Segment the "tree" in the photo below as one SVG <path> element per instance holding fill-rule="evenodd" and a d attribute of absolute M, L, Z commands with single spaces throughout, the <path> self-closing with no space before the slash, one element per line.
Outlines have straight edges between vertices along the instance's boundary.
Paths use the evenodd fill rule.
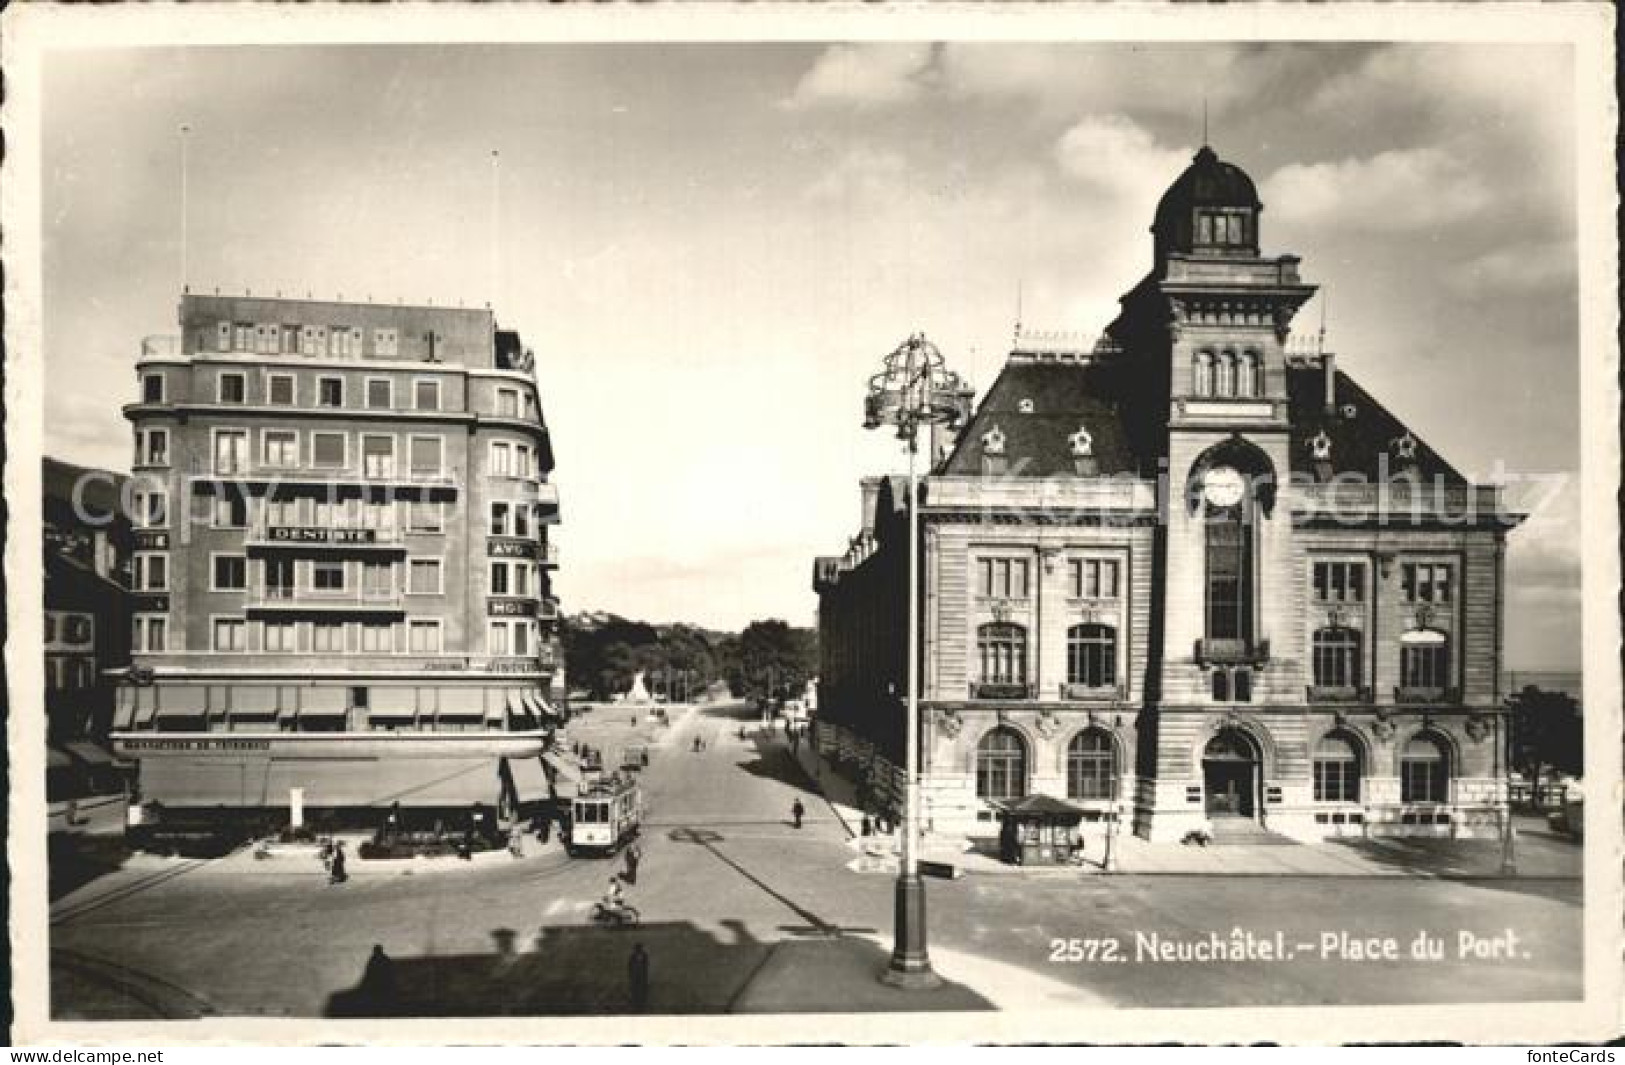
<path fill-rule="evenodd" d="M 779 699 L 791 697 L 800 692 L 817 670 L 816 633 L 807 629 L 794 629 L 782 620 L 772 619 L 750 623 L 737 640 L 737 660 L 728 679 L 735 695 Z"/>
<path fill-rule="evenodd" d="M 1573 697 L 1563 692 L 1545 690 L 1529 685 L 1508 699 L 1512 736 L 1511 762 L 1514 769 L 1538 782 L 1546 770 L 1554 768 L 1564 773 L 1579 775 L 1583 769 L 1583 718 L 1580 705 Z"/>

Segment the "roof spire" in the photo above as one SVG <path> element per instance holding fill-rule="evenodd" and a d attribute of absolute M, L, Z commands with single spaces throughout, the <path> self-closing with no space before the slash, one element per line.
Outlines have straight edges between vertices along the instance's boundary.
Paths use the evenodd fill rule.
<path fill-rule="evenodd" d="M 1209 111 L 1208 98 L 1206 93 L 1203 94 L 1203 116 L 1202 147 L 1210 147 L 1209 128 Z"/>
<path fill-rule="evenodd" d="M 1014 324 L 1012 344 L 1013 347 L 1019 345 L 1022 331 L 1023 303 L 1023 281 L 1018 278 L 1015 320 Z"/>

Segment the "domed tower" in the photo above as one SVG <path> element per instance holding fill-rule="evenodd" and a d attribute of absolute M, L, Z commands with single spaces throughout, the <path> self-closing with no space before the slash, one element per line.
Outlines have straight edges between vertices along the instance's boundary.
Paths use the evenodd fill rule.
<path fill-rule="evenodd" d="M 1262 209 L 1253 181 L 1241 168 L 1220 159 L 1209 146 L 1203 146 L 1180 177 L 1170 186 L 1159 203 L 1151 230 L 1154 236 L 1154 257 L 1159 274 L 1170 253 L 1206 256 L 1259 255 L 1258 217 Z"/>

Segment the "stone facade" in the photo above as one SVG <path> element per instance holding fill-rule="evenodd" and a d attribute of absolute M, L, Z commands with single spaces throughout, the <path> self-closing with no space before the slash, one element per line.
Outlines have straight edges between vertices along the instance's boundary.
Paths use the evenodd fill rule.
<path fill-rule="evenodd" d="M 1338 368 L 1332 355 L 1291 337 L 1291 318 L 1316 289 L 1301 280 L 1296 256 L 1260 256 L 1257 195 L 1246 175 L 1205 148 L 1158 206 L 1155 262 L 1099 343 L 1086 347 L 1019 343 L 969 423 L 920 484 L 923 821 L 936 833 L 994 835 L 998 799 L 1039 792 L 1072 801 L 1090 822 L 1116 818 L 1151 841 L 1177 841 L 1191 831 L 1280 834 L 1307 840 L 1352 834 L 1495 835 L 1506 816 L 1506 722 L 1499 677 L 1505 534 L 1516 524 L 1493 488 L 1472 485 Z M 822 668 L 820 744 L 880 780 L 892 780 L 902 749 L 908 488 L 904 482 L 866 481 L 863 526 L 844 556 L 818 559 Z"/>

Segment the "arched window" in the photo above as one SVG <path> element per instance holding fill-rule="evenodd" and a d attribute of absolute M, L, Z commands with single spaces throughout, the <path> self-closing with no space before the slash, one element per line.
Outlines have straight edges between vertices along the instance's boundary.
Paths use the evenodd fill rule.
<path fill-rule="evenodd" d="M 1254 397 L 1260 393 L 1258 378 L 1259 372 L 1259 359 L 1256 351 L 1248 350 L 1239 356 L 1237 367 L 1236 386 L 1236 395 L 1242 397 Z"/>
<path fill-rule="evenodd" d="M 1194 393 L 1199 396 L 1209 396 L 1213 394 L 1213 366 L 1214 356 L 1212 352 L 1204 350 L 1196 354 L 1194 364 Z"/>
<path fill-rule="evenodd" d="M 1432 629 L 1418 629 L 1401 634 L 1401 655 L 1400 668 L 1402 688 L 1418 691 L 1441 691 L 1449 686 L 1450 665 L 1449 640 L 1445 633 Z"/>
<path fill-rule="evenodd" d="M 1067 797 L 1074 799 L 1114 799 L 1116 792 L 1115 757 L 1111 738 L 1103 729 L 1091 728 L 1078 733 L 1070 742 L 1067 749 Z"/>
<path fill-rule="evenodd" d="M 1339 732 L 1332 732 L 1323 737 L 1315 747 L 1313 764 L 1314 784 L 1314 798 L 1315 802 L 1346 803 L 1359 802 L 1360 796 L 1361 765 L 1357 748 L 1349 737 Z"/>
<path fill-rule="evenodd" d="M 1359 687 L 1361 680 L 1361 637 L 1359 631 L 1343 626 L 1329 626 L 1317 629 L 1313 635 L 1313 683 L 1317 688 L 1350 689 Z"/>
<path fill-rule="evenodd" d="M 1026 663 L 1027 639 L 1025 629 L 1018 625 L 1007 623 L 989 623 L 978 627 L 978 646 L 981 682 L 985 684 L 1026 684 Z"/>
<path fill-rule="evenodd" d="M 1027 756 L 1026 745 L 1021 736 L 1010 727 L 1000 726 L 987 733 L 978 744 L 976 756 L 976 793 L 983 799 L 1005 800 L 1023 797 L 1026 793 L 1027 769 Z"/>
<path fill-rule="evenodd" d="M 1409 740 L 1403 751 L 1401 761 L 1402 803 L 1443 803 L 1448 801 L 1450 771 L 1449 758 L 1444 746 L 1437 738 L 1427 734 L 1421 734 Z"/>
<path fill-rule="evenodd" d="M 1096 688 L 1109 688 L 1116 684 L 1116 630 L 1109 625 L 1086 623 L 1073 626 L 1068 630 L 1067 684 Z"/>
<path fill-rule="evenodd" d="M 1226 351 L 1216 359 L 1216 376 L 1214 394 L 1223 397 L 1235 396 L 1235 380 L 1236 356 L 1233 351 Z"/>

